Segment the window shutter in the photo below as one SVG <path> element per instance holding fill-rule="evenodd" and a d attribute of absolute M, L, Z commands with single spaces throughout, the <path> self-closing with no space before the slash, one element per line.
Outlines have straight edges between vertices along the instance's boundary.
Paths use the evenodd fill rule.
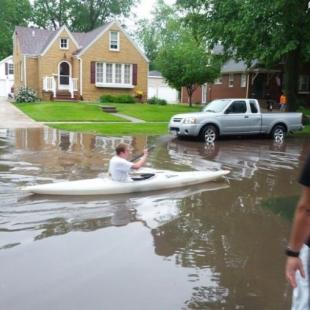
<path fill-rule="evenodd" d="M 5 63 L 5 75 L 8 75 L 8 63 Z"/>
<path fill-rule="evenodd" d="M 91 62 L 91 73 L 90 82 L 91 84 L 95 84 L 96 76 L 96 62 Z"/>
<path fill-rule="evenodd" d="M 133 64 L 132 77 L 132 81 L 133 85 L 137 85 L 137 73 L 138 71 L 137 64 Z"/>

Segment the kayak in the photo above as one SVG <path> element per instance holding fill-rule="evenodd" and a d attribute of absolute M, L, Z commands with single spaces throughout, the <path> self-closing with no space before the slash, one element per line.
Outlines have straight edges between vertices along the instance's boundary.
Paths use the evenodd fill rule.
<path fill-rule="evenodd" d="M 111 180 L 109 177 L 100 177 L 92 179 L 88 179 L 53 183 L 28 186 L 21 188 L 22 191 L 30 193 L 52 195 L 106 195 L 123 194 L 139 192 L 161 190 L 199 184 L 217 179 L 228 174 L 229 170 L 207 171 L 191 171 L 181 172 L 165 170 L 160 170 L 148 169 L 142 171 L 134 176 L 132 181 L 126 182 L 119 182 Z"/>

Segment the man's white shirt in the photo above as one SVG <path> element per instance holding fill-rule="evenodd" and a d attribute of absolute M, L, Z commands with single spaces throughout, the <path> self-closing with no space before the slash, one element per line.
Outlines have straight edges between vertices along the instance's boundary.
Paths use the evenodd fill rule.
<path fill-rule="evenodd" d="M 109 165 L 109 172 L 113 181 L 126 182 L 131 181 L 131 180 L 128 175 L 133 165 L 133 163 L 128 161 L 127 160 L 116 155 L 111 158 Z"/>

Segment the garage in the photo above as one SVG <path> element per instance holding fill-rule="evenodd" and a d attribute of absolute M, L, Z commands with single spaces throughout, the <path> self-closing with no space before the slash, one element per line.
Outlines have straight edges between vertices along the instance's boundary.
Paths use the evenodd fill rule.
<path fill-rule="evenodd" d="M 170 87 L 166 82 L 159 71 L 151 71 L 149 72 L 148 81 L 148 98 L 157 97 L 157 98 L 166 100 L 168 104 L 174 104 L 179 102 L 178 97 L 178 91 L 175 89 Z"/>
<path fill-rule="evenodd" d="M 8 96 L 7 85 L 7 81 L 2 79 L 0 81 L 0 97 L 6 97 Z"/>

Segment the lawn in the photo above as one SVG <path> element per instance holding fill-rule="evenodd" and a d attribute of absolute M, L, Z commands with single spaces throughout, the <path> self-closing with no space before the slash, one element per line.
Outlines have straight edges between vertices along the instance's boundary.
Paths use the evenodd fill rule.
<path fill-rule="evenodd" d="M 91 103 L 80 103 L 58 102 L 42 102 L 38 103 L 30 103 L 16 104 L 16 106 L 29 116 L 37 121 L 47 122 L 60 121 L 105 121 L 109 122 L 120 121 L 127 121 L 123 119 L 101 111 L 100 105 L 104 105 L 105 104 Z M 108 105 L 117 107 L 118 112 L 144 120 L 148 122 L 168 122 L 173 114 L 199 111 L 201 107 L 191 107 L 184 105 L 164 105 L 166 106 L 142 104 L 138 103 L 139 104 L 110 104 Z"/>
<path fill-rule="evenodd" d="M 42 102 L 38 103 L 20 103 L 15 105 L 20 109 L 26 114 L 32 118 L 37 121 L 45 122 L 62 121 L 82 121 L 105 122 L 121 122 L 126 120 L 101 111 L 100 106 L 96 105 L 90 105 L 81 103 L 61 102 Z"/>
<path fill-rule="evenodd" d="M 201 106 L 196 106 L 190 107 L 187 105 L 172 104 L 166 105 L 161 105 L 141 104 L 107 104 L 110 106 L 115 106 L 119 112 L 131 116 L 144 120 L 148 122 L 169 122 L 170 118 L 177 113 L 181 113 L 196 112 L 201 110 Z"/>

